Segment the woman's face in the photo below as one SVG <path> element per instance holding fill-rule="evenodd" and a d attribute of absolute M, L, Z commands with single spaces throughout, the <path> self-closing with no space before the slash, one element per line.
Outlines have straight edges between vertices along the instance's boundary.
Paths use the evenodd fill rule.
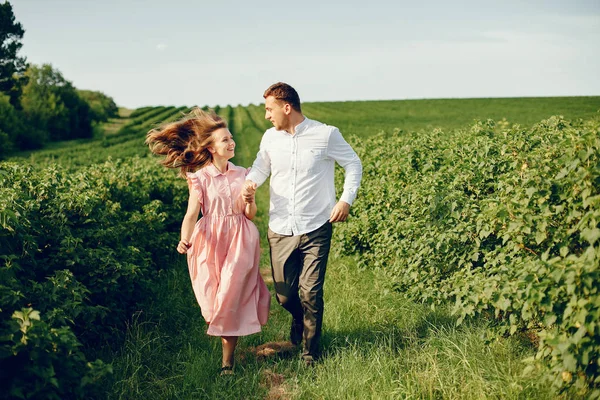
<path fill-rule="evenodd" d="M 231 159 L 235 154 L 234 150 L 236 145 L 232 135 L 230 131 L 226 128 L 220 128 L 212 133 L 213 143 L 208 148 L 214 158 L 219 158 L 227 160 Z"/>

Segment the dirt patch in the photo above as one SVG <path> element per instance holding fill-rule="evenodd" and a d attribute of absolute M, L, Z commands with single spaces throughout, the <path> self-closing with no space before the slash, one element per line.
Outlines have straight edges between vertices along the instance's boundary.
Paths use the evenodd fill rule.
<path fill-rule="evenodd" d="M 288 399 L 291 397 L 286 389 L 285 382 L 285 378 L 283 374 L 276 373 L 270 369 L 266 369 L 261 372 L 260 383 L 261 386 L 267 388 L 269 391 L 267 395 L 266 399 L 271 400 L 281 400 Z"/>
<path fill-rule="evenodd" d="M 260 273 L 263 279 L 267 285 L 272 284 L 273 282 L 272 274 L 270 266 L 266 268 L 262 268 L 260 269 Z"/>
<path fill-rule="evenodd" d="M 287 358 L 293 355 L 296 351 L 296 347 L 291 342 L 287 341 L 282 341 L 278 342 L 268 342 L 256 347 L 250 347 L 247 351 L 255 356 L 257 360 L 263 360 L 267 358 L 272 358 L 276 357 L 281 358 Z"/>
<path fill-rule="evenodd" d="M 527 330 L 518 334 L 518 338 L 525 344 L 526 344 L 534 348 L 538 348 L 540 339 L 536 330 Z"/>

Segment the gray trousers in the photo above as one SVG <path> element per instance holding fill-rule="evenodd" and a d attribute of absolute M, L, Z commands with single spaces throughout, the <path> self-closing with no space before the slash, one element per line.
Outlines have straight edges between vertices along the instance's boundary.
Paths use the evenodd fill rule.
<path fill-rule="evenodd" d="M 303 333 L 304 350 L 303 357 L 310 356 L 316 359 L 319 355 L 319 343 L 322 325 L 324 304 L 323 299 L 323 289 L 327 262 L 330 248 L 332 233 L 332 225 L 329 221 L 319 228 L 306 234 L 292 236 L 280 235 L 268 229 L 268 239 L 270 247 L 272 271 L 277 300 L 292 316 L 295 321 L 303 321 L 304 328 Z"/>

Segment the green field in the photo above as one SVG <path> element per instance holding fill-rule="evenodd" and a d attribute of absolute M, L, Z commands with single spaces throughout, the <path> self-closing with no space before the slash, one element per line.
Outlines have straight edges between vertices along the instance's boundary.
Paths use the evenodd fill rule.
<path fill-rule="evenodd" d="M 219 378 L 220 342 L 205 335 L 205 326 L 190 287 L 186 264 L 166 239 L 152 242 L 151 235 L 174 238 L 185 209 L 186 182 L 159 166 L 143 144 L 145 133 L 159 122 L 175 119 L 190 107 L 149 107 L 122 114 L 91 140 L 57 144 L 52 148 L 13 157 L 9 163 L 0 163 L 0 174 L 9 176 L 0 207 L 3 224 L 33 243 L 28 224 L 6 212 L 17 204 L 26 204 L 21 212 L 27 222 L 39 214 L 63 222 L 73 240 L 65 244 L 57 232 L 56 244 L 86 260 L 47 252 L 36 238 L 40 254 L 31 268 L 46 269 L 34 277 L 40 281 L 71 264 L 76 274 L 95 274 L 94 253 L 84 253 L 88 241 L 79 241 L 80 233 L 89 228 L 86 239 L 110 230 L 110 241 L 127 234 L 127 242 L 114 253 L 102 246 L 104 261 L 100 284 L 76 301 L 90 308 L 119 262 L 119 273 L 130 272 L 124 292 L 143 280 L 144 297 L 123 297 L 130 305 L 119 312 L 121 323 L 105 319 L 103 308 L 94 308 L 96 323 L 114 324 L 113 340 L 102 330 L 75 329 L 88 360 L 100 359 L 112 365 L 112 373 L 98 373 L 88 392 L 89 397 L 117 399 L 273 399 L 506 398 L 511 399 L 592 398 L 600 396 L 599 360 L 600 342 L 600 299 L 597 286 L 600 270 L 600 97 L 568 97 L 560 98 L 466 99 L 304 103 L 304 115 L 338 127 L 361 157 L 365 171 L 360 193 L 348 222 L 336 226 L 325 286 L 324 358 L 316 367 L 307 369 L 299 361 L 299 354 L 286 344 L 290 317 L 273 299 L 270 321 L 261 334 L 243 338 L 238 348 L 235 378 Z M 237 143 L 235 164 L 250 167 L 263 132 L 269 127 L 261 105 L 218 107 L 216 111 L 226 119 Z M 85 315 L 68 295 L 47 297 L 59 305 L 69 299 L 69 318 L 60 321 L 33 298 L 41 288 L 15 279 L 11 291 L 20 290 L 23 296 L 10 297 L 14 310 L 32 303 L 48 326 L 75 326 Z M 262 238 L 261 268 L 272 292 L 266 236 L 268 196 L 266 185 L 259 189 L 257 222 Z M 18 166 L 29 164 L 37 178 L 27 187 Z M 52 202 L 52 190 L 43 185 L 46 176 L 61 187 L 59 201 Z M 25 251 L 6 234 L 1 237 L 12 251 Z M 4 255 L 4 275 L 19 256 Z M 50 393 L 54 388 L 37 374 L 33 380 Z M 69 203 L 56 212 L 39 209 L 48 201 L 52 210 Z M 89 186 L 82 184 L 88 175 L 95 180 Z M 153 249 L 164 256 L 157 264 Z M 104 205 L 113 209 L 97 215 Z M 34 349 L 18 347 L 25 355 Z M 60 379 L 61 364 L 54 360 Z M 146 234 L 143 225 L 153 226 Z"/>
<path fill-rule="evenodd" d="M 554 115 L 562 115 L 568 120 L 596 118 L 600 107 L 600 97 L 564 97 L 560 98 L 459 99 L 385 101 L 310 103 L 303 104 L 303 111 L 306 116 L 338 127 L 346 137 L 358 136 L 365 139 L 382 131 L 392 132 L 397 129 L 405 132 L 426 129 L 442 128 L 446 130 L 467 126 L 477 120 L 494 119 L 497 123 L 505 119 L 508 123 L 528 126 Z M 144 134 L 153 126 L 165 121 L 175 119 L 190 107 L 147 107 L 109 123 L 105 132 L 95 139 L 84 141 L 64 142 L 53 144 L 52 148 L 18 155 L 15 159 L 29 158 L 32 162 L 56 161 L 61 158 L 60 162 L 78 165 L 100 162 L 110 157 L 114 159 L 135 156 L 146 156 L 148 152 L 143 144 Z M 237 157 L 242 165 L 251 163 L 249 154 L 256 151 L 260 139 L 253 130 L 263 131 L 271 126 L 265 119 L 262 105 L 243 106 L 225 107 L 216 110 L 228 121 L 238 141 L 247 139 L 236 136 L 248 130 L 253 132 L 247 135 L 251 141 L 248 146 L 239 146 L 244 158 Z M 124 125 L 121 131 L 114 129 L 114 125 Z"/>

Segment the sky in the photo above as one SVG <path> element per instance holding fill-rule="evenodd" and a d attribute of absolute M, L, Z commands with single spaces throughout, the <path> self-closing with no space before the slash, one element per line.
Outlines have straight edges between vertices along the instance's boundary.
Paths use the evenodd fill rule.
<path fill-rule="evenodd" d="M 294 86 L 303 102 L 402 99 L 559 96 L 600 95 L 600 0 L 409 1 L 399 0 L 292 1 L 162 0 L 10 0 L 16 19 L 26 29 L 20 54 L 35 65 L 50 64 L 77 88 L 100 91 L 112 97 L 119 106 L 131 108 L 162 105 L 199 106 L 262 104 L 264 90 L 272 83 L 282 81 Z"/>

